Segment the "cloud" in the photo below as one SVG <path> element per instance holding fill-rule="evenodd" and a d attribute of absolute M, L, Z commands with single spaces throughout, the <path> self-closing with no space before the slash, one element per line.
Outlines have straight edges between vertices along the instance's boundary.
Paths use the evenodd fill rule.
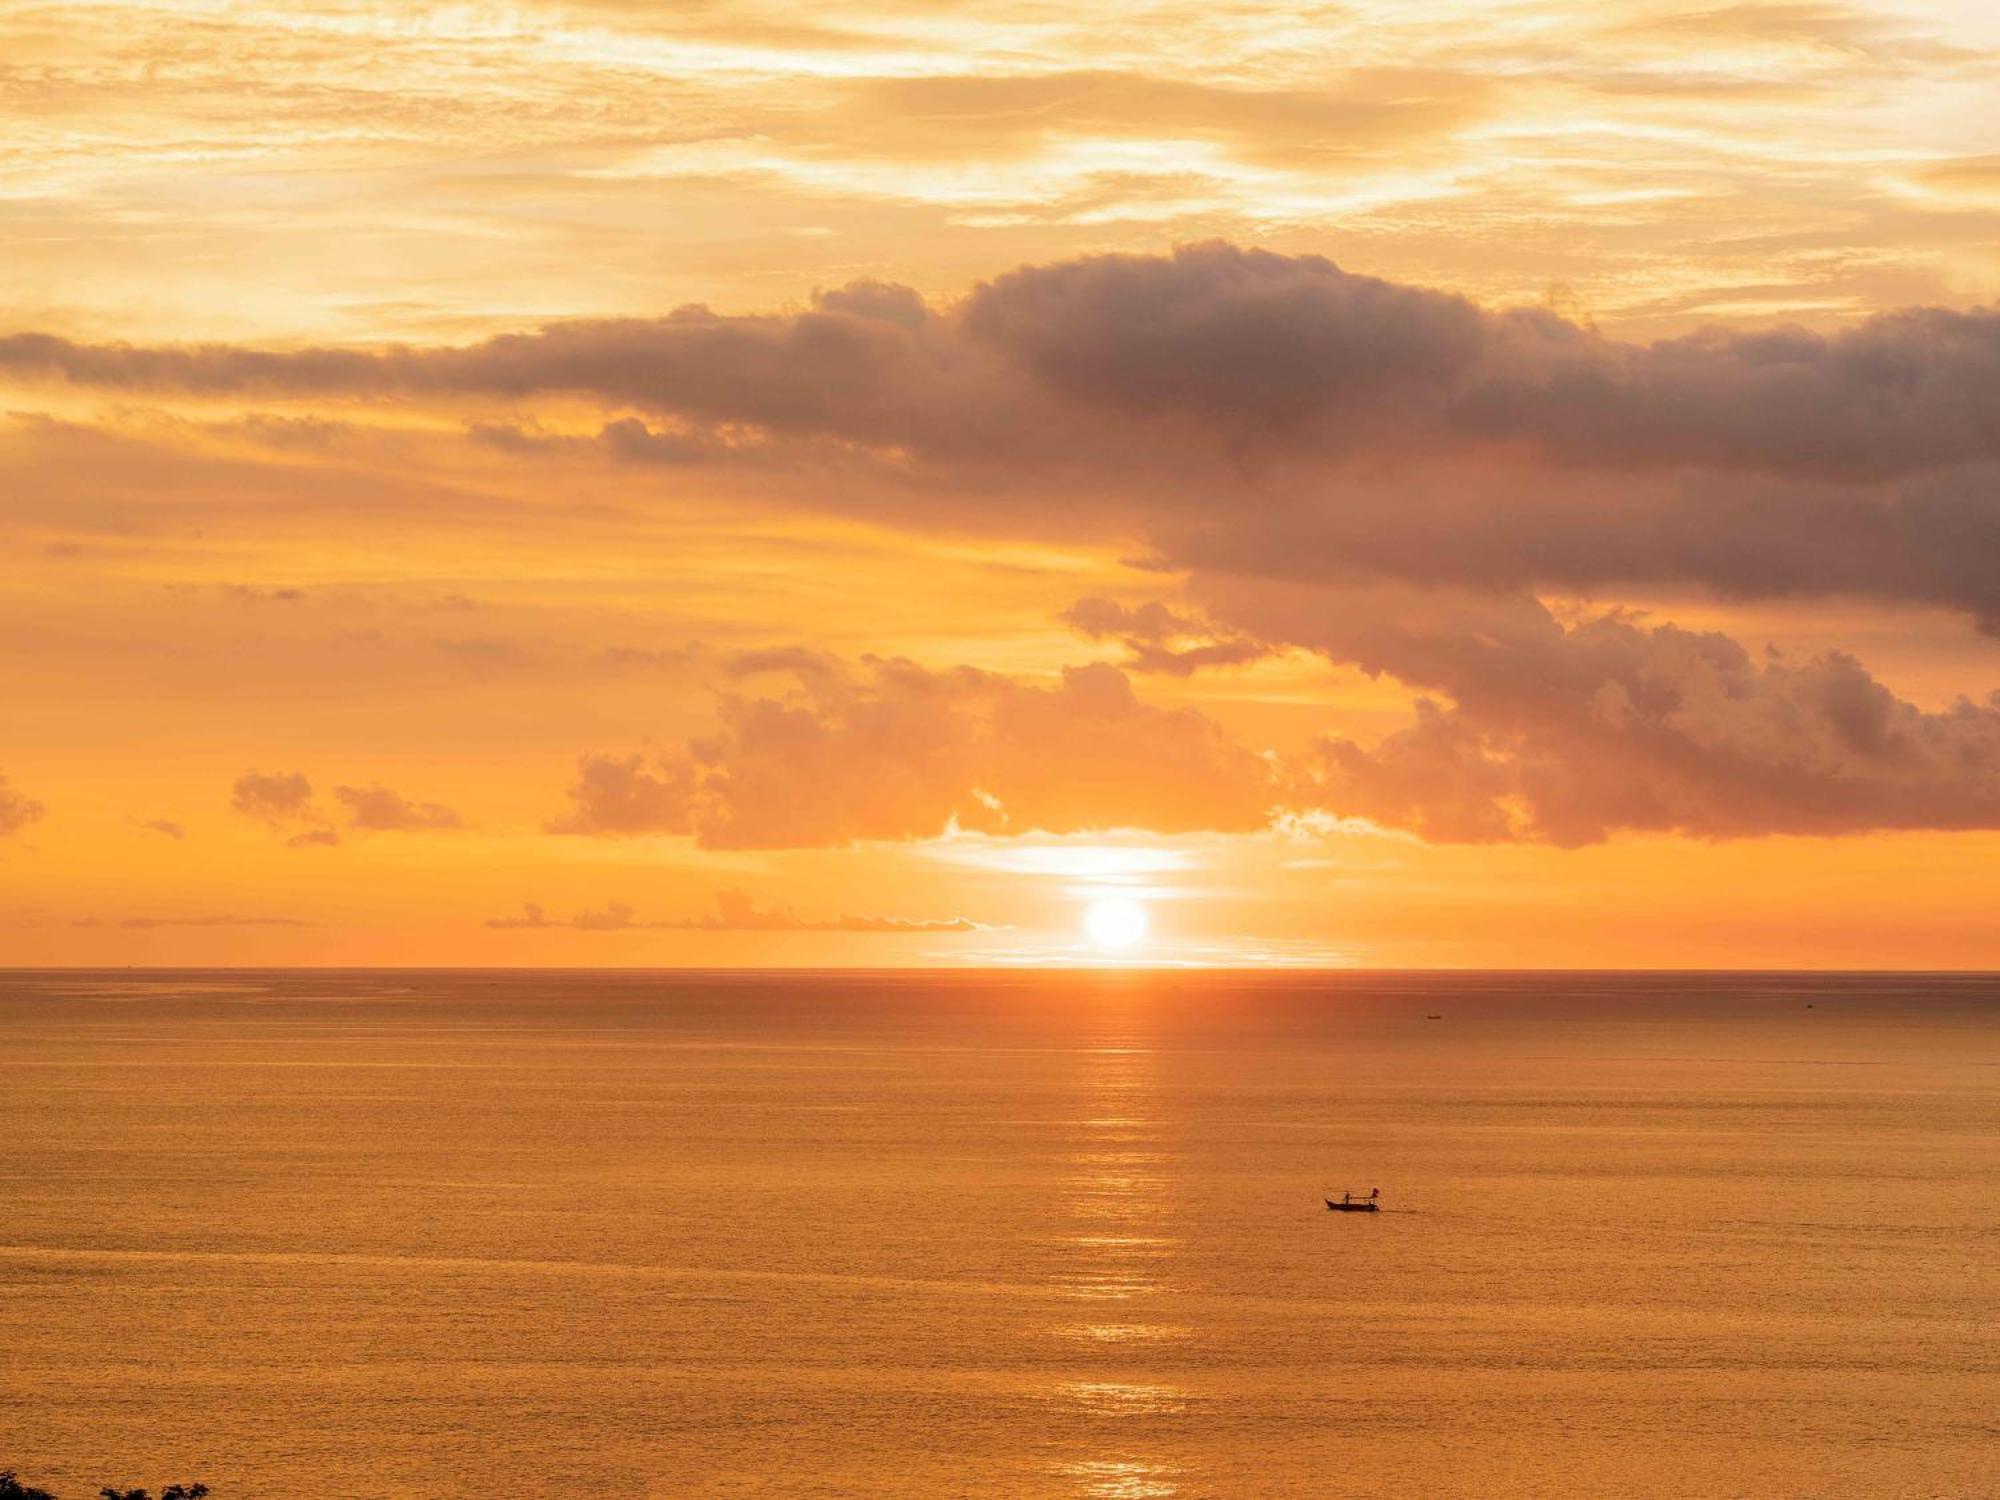
<path fill-rule="evenodd" d="M 313 787 L 304 773 L 251 773 L 239 777 L 232 790 L 232 806 L 239 812 L 264 819 L 275 829 L 285 825 L 311 824 L 286 838 L 287 847 L 328 847 L 340 845 L 343 837 L 313 800 Z M 414 801 L 398 791 L 377 784 L 364 787 L 339 784 L 333 790 L 334 799 L 343 808 L 350 829 L 362 832 L 443 832 L 464 829 L 465 821 L 457 811 L 439 803 Z"/>
<path fill-rule="evenodd" d="M 13 788 L 4 775 L 0 775 L 0 838 L 17 833 L 42 817 L 45 810 L 42 804 Z"/>
<path fill-rule="evenodd" d="M 172 820 L 161 818 L 142 821 L 140 826 L 143 830 L 155 833 L 175 841 L 183 841 L 187 836 L 187 831 L 184 825 Z"/>
<path fill-rule="evenodd" d="M 1080 433 L 1074 422 L 1039 432 L 1019 424 L 1048 415 L 1050 394 L 1104 416 L 1168 417 L 1251 447 L 1335 452 L 1418 440 L 1458 445 L 1524 444 L 1552 459 L 1609 468 L 1698 465 L 1803 474 L 1893 474 L 2000 456 L 2000 312 L 1917 307 L 1881 313 L 1843 331 L 1713 329 L 1657 343 L 1622 343 L 1541 308 L 1486 312 L 1460 296 L 1347 272 L 1320 256 L 1289 256 L 1217 242 L 1183 247 L 1168 255 L 1103 255 L 1016 270 L 979 286 L 957 307 L 926 309 L 907 289 L 862 282 L 797 313 L 724 316 L 695 305 L 656 319 L 585 319 L 463 346 L 275 351 L 228 345 L 150 347 L 79 342 L 36 332 L 0 337 L 0 368 L 88 385 L 219 394 L 585 396 L 691 421 L 823 436 L 854 444 L 906 444 L 940 457 L 1006 438 L 1019 462 L 1065 457 Z"/>
<path fill-rule="evenodd" d="M 581 396 L 605 409 L 597 448 L 620 462 L 669 446 L 675 462 L 735 461 L 753 452 L 799 476 L 788 502 L 894 513 L 929 524 L 1075 534 L 1084 523 L 1145 535 L 1167 566 L 1503 588 L 1679 584 L 1737 597 L 1857 595 L 1946 606 L 2000 621 L 2000 312 L 1911 306 L 1839 330 L 1717 329 L 1650 343 L 1618 340 L 1544 309 L 1487 310 L 1453 294 L 1346 272 L 1328 260 L 1208 243 L 1161 255 L 1107 255 L 1021 268 L 979 285 L 957 304 L 927 306 L 907 289 L 866 282 L 822 294 L 803 312 L 727 315 L 689 306 L 663 317 L 581 320 L 461 346 L 269 350 L 231 345 L 156 347 L 81 343 L 41 333 L 0 337 L 0 369 L 102 386 L 205 394 L 519 400 Z"/>
<path fill-rule="evenodd" d="M 1897 697 L 1846 653 L 1756 660 L 1731 637 L 1606 611 L 1560 620 L 1539 600 L 1414 592 L 1247 588 L 1215 596 L 1220 618 L 1241 618 L 1252 634 L 1398 678 L 1420 692 L 1412 724 L 1371 743 L 1325 734 L 1302 754 L 1254 753 L 1199 713 L 1146 706 L 1116 667 L 1069 668 L 1057 686 L 871 658 L 852 668 L 815 658 L 783 697 L 725 696 L 721 732 L 666 756 L 585 757 L 558 832 L 601 835 L 681 834 L 708 848 L 794 848 L 933 838 L 949 830 L 1009 835 L 1132 828 L 1167 834 L 1361 822 L 1437 842 L 1590 844 L 1620 832 L 1671 832 L 1706 838 L 2000 827 L 2000 697 L 1927 711 Z M 1170 632 L 1183 616 L 1089 607 L 1083 616 L 1100 624 Z"/>
<path fill-rule="evenodd" d="M 461 816 L 451 808 L 437 803 L 413 802 L 400 793 L 379 785 L 367 787 L 336 786 L 334 797 L 346 807 L 351 825 L 358 829 L 374 831 L 445 831 L 462 829 L 465 825 Z"/>
<path fill-rule="evenodd" d="M 1640 621 L 1615 611 L 1563 622 L 1535 600 L 1480 601 L 1340 596 L 1319 592 L 1264 606 L 1264 626 L 1295 642 L 1444 695 L 1419 700 L 1414 723 L 1367 748 L 1344 736 L 1323 739 L 1303 797 L 1335 816 L 1355 816 L 1448 842 L 1538 841 L 1574 847 L 1623 831 L 1677 832 L 1711 839 L 1774 834 L 1835 835 L 1886 829 L 2000 828 L 2000 696 L 1928 712 L 1898 698 L 1847 653 L 1756 660 L 1728 635 Z"/>
<path fill-rule="evenodd" d="M 311 783 L 302 772 L 268 773 L 246 772 L 233 783 L 231 805 L 240 814 L 261 819 L 275 832 L 302 824 L 312 825 L 286 835 L 285 843 L 288 848 L 329 847 L 342 843 L 338 831 L 325 823 L 324 815 L 315 807 Z"/>
<path fill-rule="evenodd" d="M 494 929 L 517 930 L 569 929 L 594 932 L 622 931 L 637 927 L 659 927 L 673 924 L 641 923 L 636 920 L 636 910 L 631 905 L 613 900 L 600 910 L 585 909 L 566 919 L 551 918 L 540 903 L 525 902 L 521 916 L 489 918 L 485 924 Z"/>
<path fill-rule="evenodd" d="M 1707 836 L 1993 826 L 1989 699 L 1920 708 L 1849 655 L 1759 660 L 1739 641 L 1606 609 L 1625 589 L 1666 600 L 1855 599 L 1949 608 L 2000 632 L 2000 311 L 1907 307 L 1834 331 L 1737 327 L 1651 342 L 1618 339 L 1544 309 L 1492 311 L 1453 294 L 1347 273 L 1325 259 L 1206 244 L 1158 256 L 1108 255 L 1020 268 L 942 304 L 872 281 L 825 293 L 798 312 L 585 320 L 458 346 L 276 351 L 228 345 L 147 348 L 28 335 L 0 340 L 0 365 L 108 387 L 448 401 L 456 418 L 489 403 L 532 435 L 536 397 L 595 402 L 597 439 L 561 439 L 564 464 L 585 444 L 627 462 L 638 426 L 690 463 L 756 452 L 758 501 L 843 508 L 907 525 L 1140 543 L 1145 565 L 1185 578 L 1185 603 L 1079 600 L 1063 618 L 1125 656 L 1047 681 L 792 648 L 730 657 L 718 728 L 666 754 L 586 754 L 553 831 L 594 837 L 667 833 L 718 849 L 826 847 L 972 831 L 1250 830 L 1279 813 L 1362 818 L 1434 839 L 1584 843 L 1627 829 Z M 1265 754 L 1199 713 L 1142 702 L 1128 674 L 1190 675 L 1285 649 L 1395 679 L 1421 700 L 1408 726 L 1376 741 L 1330 734 L 1306 757 Z M 338 838 L 298 773 L 240 781 L 237 805 L 311 843 Z M 449 827 L 455 813 L 378 788 L 346 788 L 353 827 Z M 551 671 L 511 636 L 438 644 L 487 672 Z M 1594 601 L 1560 617 L 1547 598 Z M 538 436 L 507 463 L 536 462 Z"/>
<path fill-rule="evenodd" d="M 498 929 L 539 929 L 564 925 L 548 918 L 544 907 L 538 903 L 525 902 L 521 916 L 487 918 L 486 926 Z"/>
<path fill-rule="evenodd" d="M 577 778 L 568 791 L 575 810 L 549 823 L 549 831 L 559 833 L 609 835 L 688 831 L 689 810 L 697 793 L 694 778 L 685 763 L 655 763 L 638 754 L 623 756 L 600 754 L 581 758 Z"/>
<path fill-rule="evenodd" d="M 296 928 L 317 925 L 301 919 L 281 917 L 248 917 L 228 915 L 157 917 L 137 916 L 124 918 L 117 925 L 123 929 L 142 930 L 166 928 L 279 927 Z M 73 925 L 84 926 L 98 925 L 95 918 L 81 920 Z"/>
<path fill-rule="evenodd" d="M 313 924 L 292 916 L 129 916 L 117 924 L 123 928 L 310 928 Z"/>
<path fill-rule="evenodd" d="M 876 915 L 844 915 L 818 919 L 805 917 L 789 906 L 763 907 L 742 891 L 724 890 L 717 892 L 715 911 L 680 924 L 695 930 L 720 931 L 835 931 L 880 933 L 969 932 L 984 930 L 982 925 L 965 918 L 925 919 Z"/>
<path fill-rule="evenodd" d="M 241 814 L 278 822 L 300 817 L 310 810 L 312 790 L 309 780 L 300 772 L 269 773 L 245 772 L 232 786 L 231 806 Z"/>
<path fill-rule="evenodd" d="M 1271 648 L 1260 642 L 1219 630 L 1212 623 L 1179 613 L 1157 600 L 1135 607 L 1092 596 L 1078 601 L 1060 615 L 1061 620 L 1092 640 L 1115 639 L 1129 652 L 1124 666 L 1131 671 L 1186 677 L 1203 668 L 1248 664 L 1271 654 Z"/>
<path fill-rule="evenodd" d="M 1213 517 L 1190 514 L 1162 526 L 1154 537 L 1162 564 L 1191 573 L 1354 584 L 1401 583 L 1513 593 L 1529 588 L 1588 594 L 1626 586 L 1685 591 L 1732 600 L 1866 598 L 1894 604 L 1928 604 L 1964 612 L 1991 632 L 2000 622 L 2000 465 L 1955 469 L 1884 485 L 1849 482 L 1785 483 L 1758 476 L 1661 474 L 1621 477 L 1560 472 L 1497 460 L 1482 464 L 1416 463 L 1377 476 L 1329 470 L 1310 496 Z"/>
<path fill-rule="evenodd" d="M 603 911 L 586 910 L 578 913 L 569 925 L 582 931 L 622 931 L 635 925 L 635 909 L 623 903 L 612 900 Z"/>
<path fill-rule="evenodd" d="M 534 643 L 496 636 L 437 638 L 433 644 L 438 651 L 479 677 L 531 674 L 547 669 L 542 655 Z"/>
<path fill-rule="evenodd" d="M 1106 411 L 1172 415 L 1215 423 L 1232 437 L 1295 432 L 1307 423 L 1339 423 L 1357 414 L 1445 392 L 1477 367 L 1488 338 L 1490 321 L 1463 298 L 1346 273 L 1319 257 L 1289 257 L 1217 244 L 1184 248 L 1170 257 L 1114 255 L 1017 270 L 978 288 L 965 306 L 964 329 L 974 343 L 1004 351 L 1017 365 L 1065 396 Z"/>
<path fill-rule="evenodd" d="M 488 919 L 486 925 L 495 929 L 532 930 L 563 928 L 596 933 L 637 929 L 721 932 L 769 932 L 792 931 L 872 933 L 950 933 L 986 931 L 983 925 L 962 917 L 931 919 L 876 915 L 841 915 L 829 918 L 807 918 L 789 906 L 763 907 L 741 891 L 718 891 L 714 911 L 680 919 L 639 921 L 634 906 L 614 900 L 599 910 L 585 909 L 567 920 L 550 918 L 542 904 L 525 902 L 521 916 Z"/>
<path fill-rule="evenodd" d="M 990 161 L 995 154 L 1029 150 L 1054 137 L 1223 138 L 1253 159 L 1330 165 L 1324 141 L 1337 138 L 1347 150 L 1406 146 L 1415 138 L 1447 134 L 1489 106 L 1495 86 L 1475 75 L 1400 68 L 1350 69 L 1311 88 L 1231 88 L 1122 70 L 1076 70 L 992 75 L 928 74 L 863 80 L 843 122 L 861 135 L 848 149 L 886 143 L 898 157 L 937 155 Z"/>
<path fill-rule="evenodd" d="M 1197 711 L 1149 706 L 1137 698 L 1126 675 L 1108 664 L 1066 668 L 1057 685 L 1040 686 L 966 667 L 937 673 L 904 660 L 864 659 L 855 669 L 800 671 L 795 689 L 781 697 L 723 696 L 721 732 L 665 757 L 588 755 L 569 791 L 573 809 L 550 825 L 552 832 L 595 835 L 686 834 L 708 849 L 832 847 L 873 840 L 924 839 L 954 827 L 984 832 L 1071 831 L 1133 827 L 1162 831 L 1249 830 L 1264 826 L 1274 799 L 1273 769 Z"/>
<path fill-rule="evenodd" d="M 78 384 L 171 390 L 196 394 L 475 395 L 513 397 L 570 392 L 701 422 L 751 425 L 778 433 L 827 435 L 858 442 L 898 441 L 915 435 L 923 416 L 949 423 L 950 406 L 925 390 L 925 379 L 949 376 L 950 345 L 932 349 L 926 336 L 875 305 L 848 299 L 798 314 L 724 317 L 696 305 L 656 319 L 605 319 L 550 325 L 535 333 L 503 335 L 465 348 L 408 348 L 274 352 L 223 345 L 159 348 L 80 344 L 40 333 L 0 337 L 0 369 L 57 374 Z"/>
<path fill-rule="evenodd" d="M 450 47 L 381 19 L 327 32 L 276 8 L 214 15 L 194 34 L 174 11 L 129 6 L 86 13 L 55 36 L 23 10 L 6 33 L 8 57 L 32 75 L 30 113 L 84 122 L 91 171 L 79 171 L 76 139 L 54 130 L 23 140 L 16 166 L 54 243 L 23 249 L 36 282 L 81 275 L 75 244 L 90 243 L 116 286 L 149 269 L 162 288 L 139 312 L 164 325 L 276 262 L 314 265 L 328 290 L 316 308 L 266 318 L 347 329 L 487 326 L 495 307 L 625 305 L 678 270 L 699 264 L 727 300 L 809 283 L 834 233 L 894 266 L 1144 237 L 1195 224 L 1295 235 L 1326 222 L 1388 263 L 1422 261 L 1529 287 L 1587 262 L 1600 284 L 1635 302 L 1665 282 L 1708 290 L 1756 255 L 1793 295 L 1830 297 L 1852 266 L 1918 260 L 1948 234 L 1963 277 L 1988 275 L 1982 227 L 1956 218 L 1920 234 L 1894 195 L 1893 167 L 1961 149 L 1983 97 L 1982 29 L 1953 7 L 1826 4 L 1459 6 L 1444 25 L 1362 9 L 1158 5 L 1087 28 L 1017 11 L 872 6 L 849 30 L 752 20 L 734 6 L 566 5 L 589 44 L 552 46 L 545 30 L 503 19 L 453 30 Z M 310 182 L 334 163 L 363 169 L 348 193 L 263 199 L 254 236 L 183 186 L 187 167 L 156 144 L 197 134 L 224 158 Z M 591 211 L 550 212 L 537 223 L 548 252 L 529 266 L 492 221 L 508 204 L 573 202 L 584 195 Z M 103 223 L 146 210 L 196 256 L 163 264 L 152 246 L 103 237 Z M 114 43 L 157 81 L 140 99 L 109 90 L 96 63 Z M 385 282 L 383 262 L 326 254 L 364 229 L 376 234 L 399 275 Z M 439 172 L 435 164 L 460 149 L 491 151 L 505 173 Z M 393 212 L 419 200 L 437 211 L 419 224 Z M 1852 170 L 1868 147 L 1885 170 Z"/>

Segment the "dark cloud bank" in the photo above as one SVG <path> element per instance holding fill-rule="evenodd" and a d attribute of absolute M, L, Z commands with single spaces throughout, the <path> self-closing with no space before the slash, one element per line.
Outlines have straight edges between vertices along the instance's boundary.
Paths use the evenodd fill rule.
<path fill-rule="evenodd" d="M 909 505 L 996 524 L 1047 487 L 1132 508 L 1169 563 L 1489 586 L 1681 583 L 1746 597 L 1841 592 L 1945 606 L 2000 619 L 2000 515 L 1991 499 L 2000 450 L 2000 313 L 1922 308 L 1882 314 L 1842 332 L 1716 330 L 1647 345 L 1621 342 L 1542 310 L 1485 311 L 1456 296 L 1345 273 L 1329 262 L 1208 244 L 1163 257 L 1109 256 L 1012 272 L 939 309 L 904 288 L 865 283 L 822 294 L 806 312 L 726 317 L 692 306 L 662 318 L 579 321 L 457 348 L 259 350 L 86 345 L 36 333 L 0 338 L 0 369 L 105 386 L 236 396 L 588 396 L 628 413 L 606 422 L 604 447 L 618 457 L 693 462 L 750 451 L 805 465 L 871 458 L 914 488 Z"/>
<path fill-rule="evenodd" d="M 1856 599 L 1950 611 L 2000 632 L 2000 313 L 1920 308 L 1881 314 L 1840 332 L 1714 330 L 1656 343 L 1625 343 L 1541 310 L 1485 311 L 1456 296 L 1345 273 L 1327 261 L 1215 245 L 1020 269 L 937 308 L 903 288 L 862 282 L 783 315 L 723 316 L 692 307 L 662 318 L 572 322 L 459 348 L 261 350 L 84 345 L 32 333 L 0 340 L 0 368 L 98 385 L 222 395 L 497 398 L 582 394 L 606 407 L 602 449 L 620 462 L 757 462 L 840 477 L 819 503 L 862 504 L 957 528 L 1124 528 L 1185 582 L 1196 611 L 1081 603 L 1069 618 L 1084 635 L 1121 644 L 1132 670 L 1189 673 L 1292 647 L 1395 677 L 1425 696 L 1410 727 L 1371 747 L 1332 738 L 1296 765 L 1254 755 L 1198 715 L 1149 708 L 1112 667 L 1079 668 L 1054 687 L 895 663 L 793 665 L 791 686 L 731 694 L 719 734 L 668 757 L 587 759 L 560 829 L 580 833 L 680 832 L 719 848 L 927 836 L 943 828 L 1252 828 L 1286 805 L 1368 817 L 1436 839 L 1589 842 L 1621 829 L 1731 835 L 2000 826 L 2000 704 L 1981 698 L 1929 712 L 1899 698 L 1849 655 L 1762 659 L 1734 640 L 1618 612 L 1558 618 L 1544 594 L 1617 598 L 1621 588 L 1742 599 Z"/>

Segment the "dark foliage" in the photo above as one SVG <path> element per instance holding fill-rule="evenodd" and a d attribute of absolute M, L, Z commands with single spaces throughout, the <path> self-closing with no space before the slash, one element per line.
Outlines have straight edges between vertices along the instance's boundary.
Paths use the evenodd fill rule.
<path fill-rule="evenodd" d="M 22 1484 L 13 1470 L 0 1471 L 0 1500 L 58 1500 L 52 1492 L 40 1488 Z M 160 1492 L 159 1500 L 203 1500 L 212 1493 L 207 1485 L 199 1482 L 169 1485 Z M 146 1488 L 121 1489 L 114 1487 L 103 1487 L 99 1493 L 101 1500 L 154 1500 Z"/>

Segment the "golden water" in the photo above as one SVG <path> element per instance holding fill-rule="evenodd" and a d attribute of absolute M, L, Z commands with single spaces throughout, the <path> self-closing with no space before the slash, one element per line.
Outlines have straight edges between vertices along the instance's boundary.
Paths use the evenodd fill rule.
<path fill-rule="evenodd" d="M 0 974 L 0 1463 L 65 1496 L 199 1476 L 224 1500 L 288 1496 L 1968 1496 L 2000 1493 L 2000 980 L 1951 977 L 481 974 Z M 1321 1194 L 1380 1186 L 1387 1212 L 1331 1215 Z"/>

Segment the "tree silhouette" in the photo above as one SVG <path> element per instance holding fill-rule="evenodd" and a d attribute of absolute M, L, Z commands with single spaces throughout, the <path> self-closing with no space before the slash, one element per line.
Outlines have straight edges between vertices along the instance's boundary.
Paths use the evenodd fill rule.
<path fill-rule="evenodd" d="M 0 1500 L 58 1500 L 52 1492 L 23 1484 L 18 1480 L 15 1470 L 0 1471 Z M 212 1493 L 207 1485 L 199 1481 L 185 1484 L 173 1484 L 162 1490 L 158 1500 L 204 1500 Z M 149 1491 L 143 1487 L 128 1489 L 105 1487 L 98 1492 L 102 1500 L 152 1500 Z"/>

